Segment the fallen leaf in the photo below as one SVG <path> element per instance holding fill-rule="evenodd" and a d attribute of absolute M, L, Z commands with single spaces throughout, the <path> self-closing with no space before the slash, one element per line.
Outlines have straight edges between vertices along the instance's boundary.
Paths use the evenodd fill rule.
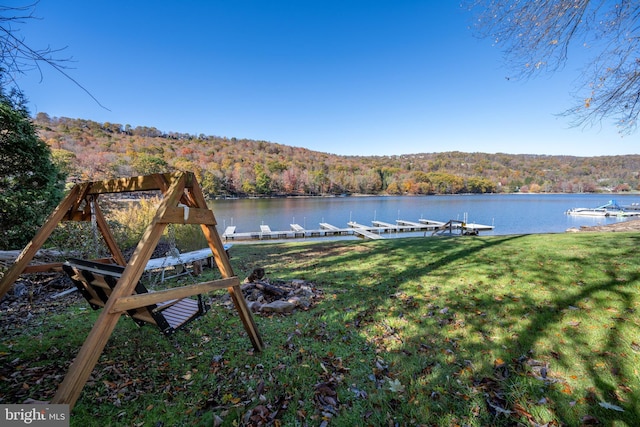
<path fill-rule="evenodd" d="M 398 379 L 392 380 L 390 379 L 388 380 L 389 384 L 389 389 L 391 392 L 398 393 L 403 393 L 405 390 L 405 388 Z"/>
<path fill-rule="evenodd" d="M 620 384 L 617 386 L 625 392 L 630 393 L 632 392 L 632 389 L 629 387 L 623 384 Z"/>
<path fill-rule="evenodd" d="M 614 411 L 624 412 L 624 409 L 616 405 L 611 404 L 607 402 L 599 402 L 599 405 L 604 408 L 607 409 L 616 410 Z"/>

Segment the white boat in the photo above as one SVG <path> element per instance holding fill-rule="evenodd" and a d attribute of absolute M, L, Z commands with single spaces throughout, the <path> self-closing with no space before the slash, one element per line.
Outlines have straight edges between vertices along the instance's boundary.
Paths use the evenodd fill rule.
<path fill-rule="evenodd" d="M 607 204 L 594 208 L 574 208 L 566 211 L 566 214 L 576 216 L 584 216 L 607 217 L 613 217 L 620 216 L 618 217 L 635 216 L 640 215 L 640 211 L 628 211 L 617 204 L 615 200 L 610 200 Z"/>
<path fill-rule="evenodd" d="M 597 208 L 574 208 L 567 211 L 566 212 L 567 215 L 580 216 L 600 216 L 605 217 L 610 216 L 610 212 L 605 209 Z"/>

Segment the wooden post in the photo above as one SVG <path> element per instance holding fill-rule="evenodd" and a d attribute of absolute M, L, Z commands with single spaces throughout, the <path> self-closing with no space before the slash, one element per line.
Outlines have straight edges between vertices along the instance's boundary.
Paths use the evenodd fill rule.
<path fill-rule="evenodd" d="M 262 338 L 258 331 L 256 324 L 243 296 L 239 284 L 228 288 L 229 293 L 252 343 L 253 346 L 256 351 L 261 351 L 264 346 Z M 213 225 L 200 224 L 210 248 L 214 255 L 214 259 L 223 277 L 227 278 L 235 276 L 229 259 L 224 249 L 224 246 L 215 226 L 215 216 Z M 195 179 L 191 188 L 192 194 L 197 207 L 206 208 L 206 203 L 203 193 Z"/>
<path fill-rule="evenodd" d="M 102 235 L 109 250 L 117 264 L 125 266 L 126 262 L 122 253 L 119 248 L 111 231 L 97 202 L 98 196 L 94 196 L 94 211 L 96 219 L 96 224 L 101 234 Z"/>

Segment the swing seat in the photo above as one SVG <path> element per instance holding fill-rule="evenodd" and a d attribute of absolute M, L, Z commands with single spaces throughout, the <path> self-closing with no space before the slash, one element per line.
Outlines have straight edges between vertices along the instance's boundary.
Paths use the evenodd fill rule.
<path fill-rule="evenodd" d="M 71 259 L 63 264 L 63 269 L 94 310 L 104 307 L 123 272 L 125 267 L 115 264 L 107 264 L 77 259 Z M 191 321 L 206 313 L 209 307 L 203 301 L 201 295 L 197 295 L 198 299 L 187 298 L 173 299 L 159 303 L 127 310 L 127 314 L 140 326 L 149 323 L 155 325 L 166 335 L 170 335 L 186 325 Z M 138 282 L 135 288 L 135 294 L 150 293 L 142 283 Z"/>

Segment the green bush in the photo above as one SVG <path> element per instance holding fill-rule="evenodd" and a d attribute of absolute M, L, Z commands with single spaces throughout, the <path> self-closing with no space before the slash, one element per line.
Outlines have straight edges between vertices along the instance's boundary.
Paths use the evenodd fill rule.
<path fill-rule="evenodd" d="M 0 93 L 0 233 L 3 237 L 0 241 L 0 250 L 20 249 L 28 243 L 49 214 L 61 200 L 63 193 L 64 178 L 52 161 L 50 149 L 37 135 L 35 127 L 23 105 L 23 100 L 19 93 L 16 101 Z"/>

